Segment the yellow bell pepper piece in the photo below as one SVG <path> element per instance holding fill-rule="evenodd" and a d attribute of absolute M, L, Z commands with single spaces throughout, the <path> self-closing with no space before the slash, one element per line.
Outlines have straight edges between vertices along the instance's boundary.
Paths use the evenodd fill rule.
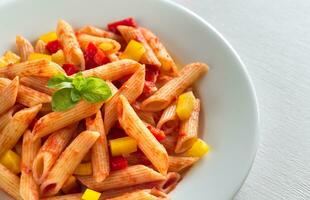
<path fill-rule="evenodd" d="M 58 50 L 57 52 L 51 55 L 51 57 L 52 61 L 60 65 L 61 67 L 65 62 L 65 57 L 63 51 L 64 50 Z"/>
<path fill-rule="evenodd" d="M 140 43 L 134 40 L 131 40 L 126 47 L 124 51 L 120 56 L 121 59 L 125 59 L 125 58 L 134 60 L 138 62 L 141 58 L 145 52 L 146 51 L 143 45 L 143 44 Z"/>
<path fill-rule="evenodd" d="M 209 149 L 210 149 L 209 145 L 204 142 L 203 140 L 199 139 L 198 138 L 191 148 L 184 153 L 184 156 L 195 157 L 199 157 L 199 158 L 203 156 L 207 153 L 208 153 Z"/>
<path fill-rule="evenodd" d="M 39 39 L 45 42 L 46 43 L 48 43 L 52 41 L 57 40 L 57 36 L 56 32 L 49 32 L 45 34 L 44 34 L 39 37 Z"/>
<path fill-rule="evenodd" d="M 4 67 L 8 65 L 8 64 L 5 58 L 3 57 L 1 57 L 0 60 L 0 67 Z"/>
<path fill-rule="evenodd" d="M 188 92 L 181 94 L 178 98 L 176 109 L 176 112 L 180 120 L 185 120 L 189 118 L 193 110 L 194 106 L 196 100 L 194 94 L 193 96 L 193 92 L 189 91 L 191 92 Z"/>
<path fill-rule="evenodd" d="M 87 188 L 83 194 L 82 196 L 82 200 L 98 200 L 100 197 L 101 193 L 95 191 Z"/>
<path fill-rule="evenodd" d="M 21 59 L 20 56 L 19 56 L 11 51 L 6 51 L 4 55 L 4 57 L 7 63 L 10 64 L 14 64 L 19 63 Z"/>
<path fill-rule="evenodd" d="M 77 167 L 74 172 L 75 175 L 92 175 L 92 166 L 90 162 L 86 163 L 80 163 Z"/>
<path fill-rule="evenodd" d="M 28 58 L 28 60 L 32 60 L 43 59 L 44 58 L 50 61 L 52 60 L 52 57 L 50 55 L 38 53 L 31 53 Z"/>
<path fill-rule="evenodd" d="M 129 137 L 121 137 L 123 138 L 119 138 L 111 140 L 109 142 L 112 156 L 116 156 L 129 154 L 133 152 L 137 151 L 137 143 L 133 138 Z"/>
<path fill-rule="evenodd" d="M 100 44 L 99 47 L 102 51 L 108 51 L 113 49 L 114 47 L 114 45 L 113 44 L 106 42 L 104 42 Z"/>
<path fill-rule="evenodd" d="M 16 174 L 20 173 L 20 156 L 13 151 L 12 150 L 8 150 L 0 159 L 0 163 L 2 164 L 11 171 Z"/>

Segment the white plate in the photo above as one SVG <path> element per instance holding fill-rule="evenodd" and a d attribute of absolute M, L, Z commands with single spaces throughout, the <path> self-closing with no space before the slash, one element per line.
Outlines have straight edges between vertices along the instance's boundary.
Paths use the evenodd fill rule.
<path fill-rule="evenodd" d="M 241 186 L 247 175 L 255 156 L 258 140 L 258 112 L 254 89 L 245 68 L 237 54 L 228 43 L 212 26 L 190 11 L 182 7 L 166 1 L 144 0 L 110 0 L 95 0 L 91 1 L 81 0 L 62 0 L 44 1 L 40 0 L 26 1 L 17 0 L 13 1 L 3 0 L 0 4 L 0 21 L 1 27 L 0 50 L 3 51 L 13 46 L 16 33 L 31 39 L 35 39 L 41 34 L 55 29 L 57 20 L 61 18 L 66 20 L 76 27 L 89 24 L 104 26 L 109 22 L 132 16 L 137 20 L 139 24 L 150 28 L 159 35 L 163 42 L 181 64 L 196 61 L 207 62 L 211 68 L 210 73 L 197 84 L 199 93 L 203 103 L 203 115 L 200 128 L 202 137 L 212 146 L 212 151 L 189 171 L 183 180 L 172 194 L 172 199 L 181 200 L 191 199 L 199 200 L 203 199 L 218 200 L 231 199 Z M 5 199 L 1 194 L 0 199 Z"/>

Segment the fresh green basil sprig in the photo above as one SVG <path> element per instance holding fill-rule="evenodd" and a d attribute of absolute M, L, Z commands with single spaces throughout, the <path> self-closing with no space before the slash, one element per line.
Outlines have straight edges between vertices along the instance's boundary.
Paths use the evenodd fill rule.
<path fill-rule="evenodd" d="M 64 111 L 69 109 L 73 107 L 82 99 L 91 103 L 95 103 L 99 102 L 104 101 L 109 98 L 112 94 L 110 89 L 106 82 L 99 78 L 93 77 L 83 77 L 81 72 L 75 75 L 74 77 L 70 77 L 62 74 L 57 75 L 49 79 L 47 86 L 58 90 L 52 95 L 52 107 L 53 111 Z"/>

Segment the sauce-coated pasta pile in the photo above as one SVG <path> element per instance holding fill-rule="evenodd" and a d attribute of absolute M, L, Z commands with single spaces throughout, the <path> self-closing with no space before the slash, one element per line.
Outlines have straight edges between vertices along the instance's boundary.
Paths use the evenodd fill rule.
<path fill-rule="evenodd" d="M 191 63 L 179 69 L 158 37 L 148 29 L 138 26 L 134 19 L 129 18 L 108 24 L 107 30 L 88 26 L 75 30 L 65 20 L 59 20 L 56 31 L 41 35 L 34 45 L 22 36 L 16 36 L 17 53 L 8 50 L 0 59 L 0 188 L 15 199 L 33 200 L 38 199 L 52 200 L 79 199 L 89 200 L 108 199 L 112 200 L 169 199 L 167 194 L 174 189 L 182 177 L 182 173 L 208 152 L 209 146 L 198 137 L 199 114 L 202 102 L 194 95 L 191 87 L 200 77 L 208 73 L 208 65 L 199 62 Z"/>

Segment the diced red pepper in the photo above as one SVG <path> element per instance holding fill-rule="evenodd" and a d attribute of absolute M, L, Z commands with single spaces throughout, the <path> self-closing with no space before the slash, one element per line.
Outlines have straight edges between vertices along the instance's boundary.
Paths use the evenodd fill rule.
<path fill-rule="evenodd" d="M 62 48 L 60 42 L 57 40 L 53 40 L 55 41 L 48 42 L 45 47 L 47 51 L 51 54 L 55 53 Z"/>
<path fill-rule="evenodd" d="M 120 32 L 117 30 L 117 26 L 122 25 L 128 26 L 137 27 L 137 25 L 136 21 L 132 18 L 130 18 L 132 17 L 128 18 L 118 21 L 110 23 L 107 26 L 109 31 L 113 32 L 118 34 Z"/>
<path fill-rule="evenodd" d="M 79 71 L 77 67 L 75 65 L 71 64 L 63 64 L 63 66 L 62 66 L 64 70 L 68 76 L 72 75 L 78 72 Z"/>
<path fill-rule="evenodd" d="M 105 64 L 109 62 L 109 58 L 104 54 L 104 52 L 99 49 L 98 50 L 95 56 L 94 55 L 94 60 L 97 65 L 100 66 Z"/>
<path fill-rule="evenodd" d="M 90 42 L 87 46 L 85 50 L 84 55 L 86 69 L 91 69 L 107 63 L 109 62 L 109 60 L 106 55 L 105 55 L 103 51 L 99 50 L 98 48 L 94 43 Z"/>
<path fill-rule="evenodd" d="M 157 140 L 160 141 L 164 140 L 166 137 L 165 133 L 161 130 L 156 128 L 149 124 L 146 125 L 147 127 Z"/>
<path fill-rule="evenodd" d="M 116 156 L 118 157 L 111 157 L 110 160 L 110 166 L 112 171 L 124 169 L 128 167 L 128 162 L 125 158 L 121 156 Z"/>
<path fill-rule="evenodd" d="M 149 81 L 145 81 L 143 91 L 143 95 L 144 97 L 148 97 L 152 95 L 153 93 L 157 91 L 157 88 L 154 82 Z"/>
<path fill-rule="evenodd" d="M 159 71 L 160 72 L 158 68 L 150 65 L 147 65 L 146 70 L 145 80 L 148 81 L 150 81 L 156 83 L 159 75 Z"/>

